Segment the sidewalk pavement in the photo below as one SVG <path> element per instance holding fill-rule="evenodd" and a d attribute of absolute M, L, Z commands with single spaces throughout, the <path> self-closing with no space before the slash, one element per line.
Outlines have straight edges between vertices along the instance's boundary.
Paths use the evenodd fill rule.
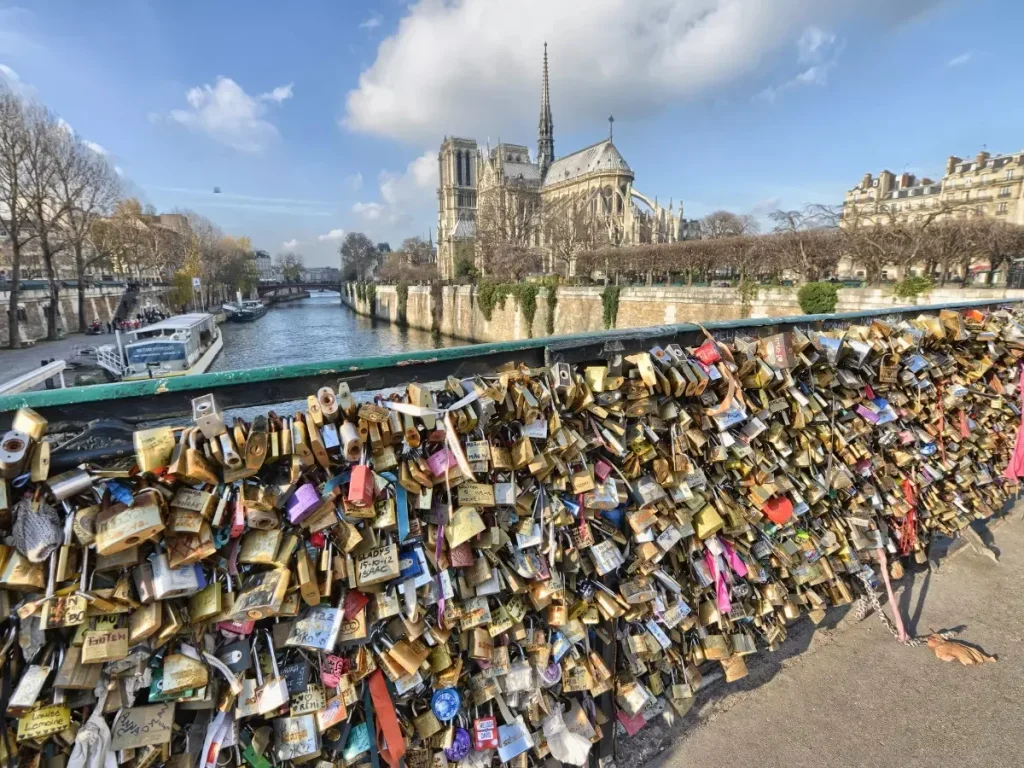
<path fill-rule="evenodd" d="M 853 610 L 835 609 L 816 631 L 807 619 L 791 627 L 788 640 L 778 652 L 747 657 L 751 675 L 735 684 L 716 683 L 700 693 L 693 709 L 670 729 L 660 717 L 632 739 L 619 740 L 617 763 L 620 768 L 681 768 L 700 765 L 817 768 L 824 766 L 882 766 L 917 767 L 1022 765 L 1024 742 L 1019 729 L 1024 696 L 1024 522 L 1020 506 L 990 531 L 998 563 L 971 547 L 943 559 L 938 572 L 915 572 L 913 585 L 897 597 L 910 633 L 960 628 L 958 638 L 998 657 L 998 662 L 972 667 L 938 661 L 929 648 L 901 647 L 873 613 L 858 623 Z"/>
<path fill-rule="evenodd" d="M 90 336 L 83 333 L 73 333 L 62 339 L 53 341 L 40 340 L 33 345 L 16 349 L 0 348 L 0 384 L 39 368 L 42 360 L 48 359 L 64 360 L 70 362 L 74 359 L 73 348 L 79 344 L 86 347 L 115 343 L 116 337 L 113 333 Z M 70 386 L 74 375 L 72 372 L 65 372 L 66 383 Z"/>

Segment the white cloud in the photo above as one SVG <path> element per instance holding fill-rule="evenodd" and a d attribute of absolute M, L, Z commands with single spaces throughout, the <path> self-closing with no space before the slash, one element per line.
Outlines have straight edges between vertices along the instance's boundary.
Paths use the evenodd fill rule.
<path fill-rule="evenodd" d="M 358 191 L 362 188 L 363 182 L 362 173 L 358 172 L 345 178 L 345 185 L 353 191 Z"/>
<path fill-rule="evenodd" d="M 798 40 L 798 60 L 803 63 L 817 61 L 821 52 L 835 43 L 836 39 L 835 34 L 827 32 L 813 25 L 806 28 Z"/>
<path fill-rule="evenodd" d="M 777 85 L 768 86 L 756 94 L 755 100 L 762 100 L 773 104 L 782 92 L 798 86 L 823 86 L 827 84 L 830 72 L 837 66 L 844 46 L 842 42 L 838 42 L 835 34 L 827 32 L 816 26 L 808 26 L 797 40 L 798 62 L 806 67 L 789 79 Z"/>
<path fill-rule="evenodd" d="M 36 88 L 23 82 L 17 72 L 7 65 L 0 64 L 0 85 L 6 86 L 13 93 L 26 98 L 33 98 L 36 94 Z"/>
<path fill-rule="evenodd" d="M 408 220 L 412 212 L 421 209 L 436 198 L 436 189 L 438 182 L 438 166 L 436 152 L 428 150 L 410 162 L 403 173 L 382 170 L 378 177 L 380 202 L 358 202 L 353 207 L 352 211 L 367 221 L 382 221 L 392 225 L 396 225 Z"/>
<path fill-rule="evenodd" d="M 961 66 L 969 62 L 972 57 L 972 53 L 968 52 L 965 52 L 954 57 L 947 62 L 947 67 L 956 67 Z"/>
<path fill-rule="evenodd" d="M 352 212 L 369 222 L 374 222 L 380 220 L 386 207 L 379 203 L 374 202 L 368 203 L 358 202 L 352 206 Z"/>
<path fill-rule="evenodd" d="M 341 240 L 345 235 L 345 230 L 341 228 L 335 228 L 324 234 L 318 236 L 317 240 L 320 242 L 336 242 Z"/>
<path fill-rule="evenodd" d="M 124 171 L 122 167 L 115 165 L 114 168 L 115 173 L 119 176 L 124 176 Z"/>
<path fill-rule="evenodd" d="M 196 132 L 205 134 L 216 141 L 243 152 L 260 153 L 267 149 L 279 135 L 277 128 L 265 118 L 268 102 L 279 104 L 291 96 L 291 85 L 281 86 L 257 98 L 250 97 L 240 85 L 230 78 L 219 76 L 213 86 L 208 84 L 190 89 L 185 96 L 190 108 L 172 110 L 168 116 L 170 120 Z"/>
<path fill-rule="evenodd" d="M 641 115 L 659 110 L 674 101 L 717 93 L 725 86 L 757 75 L 770 59 L 802 38 L 805 55 L 817 55 L 823 47 L 834 47 L 825 31 L 853 14 L 878 27 L 901 21 L 940 0 L 830 0 L 590 0 L 582 6 L 578 0 L 421 0 L 409 6 L 394 33 L 379 44 L 375 61 L 360 74 L 358 86 L 347 94 L 342 126 L 351 130 L 395 138 L 421 145 L 434 145 L 444 134 L 506 136 L 535 131 L 543 42 L 549 41 L 553 108 L 556 125 L 566 132 L 587 124 L 602 133 L 606 114 Z M 517 25 L 515 35 L 509 35 L 509 19 L 531 19 L 539 23 Z"/>
<path fill-rule="evenodd" d="M 260 100 L 273 102 L 279 104 L 293 96 L 293 82 L 283 86 L 278 86 L 271 91 L 260 95 Z"/>
<path fill-rule="evenodd" d="M 293 238 L 293 239 L 286 241 L 282 243 L 282 250 L 286 252 L 292 252 L 296 250 L 299 244 L 298 240 Z"/>
<path fill-rule="evenodd" d="M 109 154 L 108 150 L 99 144 L 95 142 L 88 140 L 83 140 L 83 144 L 91 150 L 96 153 L 103 156 L 107 156 Z"/>
<path fill-rule="evenodd" d="M 372 30 L 380 26 L 383 19 L 379 14 L 374 14 L 359 24 L 359 28 L 362 29 Z"/>

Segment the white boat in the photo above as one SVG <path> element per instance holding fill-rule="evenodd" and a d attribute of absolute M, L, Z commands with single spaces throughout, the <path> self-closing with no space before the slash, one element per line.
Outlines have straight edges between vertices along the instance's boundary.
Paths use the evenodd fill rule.
<path fill-rule="evenodd" d="M 106 345 L 97 348 L 97 363 L 122 380 L 128 381 L 186 375 L 206 372 L 223 347 L 223 339 L 213 315 L 208 313 L 194 313 L 175 316 L 125 334 L 118 346 Z"/>

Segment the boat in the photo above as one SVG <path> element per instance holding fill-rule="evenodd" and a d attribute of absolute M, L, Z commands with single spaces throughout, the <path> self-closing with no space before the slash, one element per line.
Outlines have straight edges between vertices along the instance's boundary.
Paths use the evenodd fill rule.
<path fill-rule="evenodd" d="M 231 314 L 230 319 L 235 322 L 251 322 L 265 315 L 268 310 L 261 300 L 243 300 Z"/>
<path fill-rule="evenodd" d="M 206 372 L 223 347 L 223 339 L 214 316 L 209 313 L 191 313 L 172 317 L 119 336 L 117 346 L 109 344 L 97 347 L 96 356 L 97 364 L 122 381 L 129 381 L 186 375 Z"/>

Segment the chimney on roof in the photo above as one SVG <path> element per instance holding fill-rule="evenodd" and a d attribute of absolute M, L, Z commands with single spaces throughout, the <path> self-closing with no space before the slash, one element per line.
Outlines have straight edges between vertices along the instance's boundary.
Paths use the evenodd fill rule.
<path fill-rule="evenodd" d="M 946 168 L 946 175 L 949 175 L 953 173 L 956 165 L 963 161 L 961 158 L 957 156 L 952 155 L 947 159 Z"/>
<path fill-rule="evenodd" d="M 872 182 L 872 173 L 866 173 L 863 178 L 861 184 L 864 190 L 870 189 Z"/>
<path fill-rule="evenodd" d="M 990 158 L 990 154 L 986 151 L 982 151 L 977 154 L 976 158 L 976 162 L 979 166 L 981 165 Z"/>

